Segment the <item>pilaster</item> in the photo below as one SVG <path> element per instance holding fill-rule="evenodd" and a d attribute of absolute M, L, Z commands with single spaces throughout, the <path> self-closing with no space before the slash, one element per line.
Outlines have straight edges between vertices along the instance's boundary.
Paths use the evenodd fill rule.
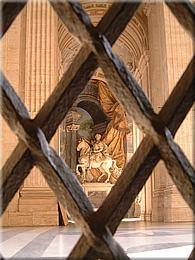
<path fill-rule="evenodd" d="M 169 95 L 183 73 L 194 54 L 193 47 L 193 41 L 185 30 L 178 22 L 172 13 L 171 13 L 166 5 L 164 5 L 165 36 L 166 36 L 167 61 L 168 77 Z M 169 176 L 167 176 L 166 183 L 166 187 L 164 193 L 164 203 L 166 209 L 164 219 L 166 222 L 187 221 L 193 221 L 193 214 L 192 212 L 178 191 L 176 187 Z M 195 156 L 194 151 L 194 125 L 195 119 L 194 106 L 188 114 L 178 131 L 175 138 L 176 142 L 180 145 L 186 155 L 193 165 Z"/>
<path fill-rule="evenodd" d="M 150 71 L 150 90 L 149 88 L 150 98 L 151 102 L 155 111 L 155 112 L 159 112 L 163 105 L 168 94 L 168 89 L 167 85 L 168 79 L 167 69 L 167 65 L 166 46 L 165 33 L 164 12 L 162 3 L 151 4 L 150 13 L 148 17 L 148 25 L 149 47 L 149 51 L 150 59 L 149 57 Z M 160 161 L 153 171 L 152 180 L 153 185 L 152 198 L 152 221 L 164 221 L 164 216 L 165 212 L 164 207 L 164 191 L 166 179 L 166 170 L 164 164 Z"/>
<path fill-rule="evenodd" d="M 24 42 L 25 34 L 25 25 L 24 21 L 26 16 L 26 7 L 17 17 L 13 23 L 3 37 L 1 41 L 1 67 L 4 74 L 22 100 L 24 100 L 24 73 L 25 64 L 24 66 L 25 48 L 25 40 Z M 1 138 L 0 143 L 2 147 L 1 162 L 1 168 L 14 149 L 18 142 L 18 140 L 14 133 L 12 132 L 3 119 L 2 118 L 1 125 Z M 19 196 L 19 192 L 17 192 L 3 215 L 1 220 L 2 225 L 7 226 L 11 225 L 14 221 L 14 216 L 18 211 Z"/>
<path fill-rule="evenodd" d="M 30 112 L 32 118 L 34 118 L 43 104 L 47 99 L 56 85 L 58 80 L 57 55 L 57 17 L 50 5 L 48 1 L 30 1 L 27 5 L 24 23 L 25 23 L 24 39 L 25 45 L 25 57 L 23 61 L 24 65 L 23 75 L 25 75 L 23 81 L 24 81 L 23 86 L 24 100 L 27 107 Z M 38 169 L 34 167 L 24 182 L 23 187 L 21 187 L 19 194 L 18 211 L 12 224 L 15 225 L 58 225 L 58 206 L 56 198 L 54 194 Z M 57 146 L 56 137 L 54 137 L 51 144 L 56 150 Z"/>
<path fill-rule="evenodd" d="M 149 24 L 149 31 L 150 65 L 150 91 L 152 104 L 156 112 L 159 112 L 172 90 L 184 71 L 193 54 L 192 41 L 184 29 L 179 24 L 166 5 L 162 3 L 152 4 L 150 14 L 148 18 Z M 164 163 L 160 162 L 155 169 L 152 177 L 153 179 L 153 189 L 152 212 L 152 221 L 159 221 L 172 222 L 181 221 L 192 221 L 192 216 L 191 211 L 179 193 L 176 187 L 167 173 Z M 193 154 L 193 124 L 194 120 L 192 110 L 185 119 L 176 136 L 176 141 L 181 147 L 192 162 Z"/>
<path fill-rule="evenodd" d="M 63 158 L 70 168 L 74 171 L 76 170 L 77 158 L 77 132 L 80 126 L 77 122 L 78 120 L 81 116 L 77 111 L 72 110 L 67 114 L 66 118 L 62 124 L 60 128 L 60 143 L 61 149 L 60 153 Z"/>

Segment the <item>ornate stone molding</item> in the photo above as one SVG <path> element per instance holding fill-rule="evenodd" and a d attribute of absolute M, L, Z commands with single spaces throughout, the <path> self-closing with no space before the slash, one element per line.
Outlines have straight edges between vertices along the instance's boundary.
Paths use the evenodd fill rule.
<path fill-rule="evenodd" d="M 68 125 L 66 127 L 66 132 L 78 131 L 77 130 L 79 129 L 80 125 L 78 124 L 73 124 L 75 123 Z"/>
<path fill-rule="evenodd" d="M 140 9 L 127 26 L 124 31 L 121 35 L 118 40 L 114 45 L 114 50 L 123 60 L 131 72 L 134 72 L 137 66 L 137 63 L 141 56 L 144 50 L 148 48 L 147 21 L 146 15 L 149 11 L 148 5 L 143 4 L 143 8 Z M 64 71 L 69 65 L 74 58 L 79 49 L 81 45 L 79 43 L 74 37 L 70 35 L 65 27 L 59 19 L 58 25 L 59 37 L 58 35 L 59 45 L 59 49 L 61 53 L 60 71 Z M 84 8 L 89 15 L 92 20 L 92 23 L 96 26 L 111 4 L 111 2 L 104 2 L 106 1 L 99 2 L 95 2 L 81 1 Z M 104 75 L 102 71 L 98 69 L 93 76 L 93 78 L 105 81 Z M 123 48 L 121 51 L 121 46 Z"/>
<path fill-rule="evenodd" d="M 76 112 L 78 111 L 72 110 L 69 112 L 68 113 L 66 117 L 66 125 L 73 124 L 71 123 L 76 123 L 81 117 L 80 113 Z"/>

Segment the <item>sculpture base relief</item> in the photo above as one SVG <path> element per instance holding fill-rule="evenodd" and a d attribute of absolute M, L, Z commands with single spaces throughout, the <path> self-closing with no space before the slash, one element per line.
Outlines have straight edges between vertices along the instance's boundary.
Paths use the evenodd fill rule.
<path fill-rule="evenodd" d="M 107 183 L 100 183 L 94 182 L 96 183 L 86 183 L 82 184 L 83 189 L 93 205 L 95 210 L 96 209 L 100 207 L 100 206 L 103 202 L 107 196 L 113 186 L 113 184 Z"/>

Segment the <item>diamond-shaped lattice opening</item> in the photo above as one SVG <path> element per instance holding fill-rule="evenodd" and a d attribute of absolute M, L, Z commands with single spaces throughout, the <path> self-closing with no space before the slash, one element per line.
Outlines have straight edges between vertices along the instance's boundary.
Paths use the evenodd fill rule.
<path fill-rule="evenodd" d="M 170 174 L 182 195 L 191 208 L 195 208 L 192 200 L 194 188 L 193 169 L 184 154 L 174 142 L 168 128 L 174 134 L 189 110 L 193 102 L 192 96 L 194 77 L 192 73 L 194 66 L 193 59 L 191 62 L 161 111 L 159 115 L 155 114 L 148 100 L 139 86 L 125 67 L 113 53 L 106 39 L 95 30 L 86 14 L 78 3 L 66 2 L 62 3 L 56 2 L 50 3 L 71 32 L 84 44 L 82 51 L 79 51 L 80 59 L 83 63 L 83 68 L 89 68 L 88 76 L 84 79 L 83 86 L 87 83 L 92 73 L 97 67 L 98 62 L 114 95 L 125 111 L 146 134 L 142 142 L 104 202 L 95 214 L 91 205 L 74 175 L 54 150 L 49 147 L 47 141 L 51 139 L 63 118 L 62 108 L 63 100 L 77 96 L 79 92 L 72 83 L 67 86 L 63 86 L 65 75 L 45 106 L 39 113 L 35 120 L 31 121 L 27 111 L 23 104 L 17 97 L 11 86 L 2 75 L 2 114 L 12 129 L 25 144 L 27 148 L 21 147 L 21 142 L 17 145 L 20 152 L 20 159 L 16 156 L 5 174 L 3 185 L 3 197 L 2 210 L 3 212 L 34 164 L 38 166 L 62 205 L 68 208 L 76 222 L 81 226 L 83 234 L 71 254 L 72 257 L 85 257 L 92 254 L 100 256 L 109 253 L 114 258 L 126 259 L 123 249 L 113 240 L 111 233 L 115 232 L 122 218 L 145 183 L 159 159 L 163 159 Z M 98 27 L 108 38 L 112 44 L 119 35 L 133 15 L 138 6 L 138 2 L 128 5 L 119 2 L 111 7 Z M 185 27 L 193 35 L 193 6 L 179 4 L 176 12 L 172 3 L 167 4 Z M 7 5 L 13 15 L 2 18 L 8 28 L 23 4 L 11 4 Z M 177 13 L 189 16 L 188 20 L 180 19 Z M 79 71 L 72 71 L 71 77 L 82 72 L 76 67 Z M 18 168 L 23 164 L 23 172 L 17 174 Z M 89 56 L 89 48 L 95 53 L 97 62 L 92 53 Z M 64 108 L 64 112 L 70 110 L 70 101 L 69 106 Z M 48 121 L 42 127 L 43 119 Z M 53 117 L 51 122 L 51 115 L 47 115 L 50 111 Z M 179 111 L 180 117 L 174 115 Z M 74 60 L 72 64 L 78 65 Z M 116 25 L 118 30 L 113 30 Z M 88 64 L 85 60 L 88 56 Z M 80 247 L 84 249 L 81 253 Z M 124 19 L 119 19 L 121 15 Z M 3 23 L 3 33 L 5 28 Z M 50 125 L 52 121 L 54 125 Z M 110 233 L 106 226 L 110 229 Z"/>

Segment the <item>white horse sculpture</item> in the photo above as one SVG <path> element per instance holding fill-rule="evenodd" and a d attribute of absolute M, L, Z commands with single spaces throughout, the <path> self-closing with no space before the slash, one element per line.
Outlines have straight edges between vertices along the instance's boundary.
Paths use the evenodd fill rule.
<path fill-rule="evenodd" d="M 92 168 L 99 169 L 102 173 L 102 175 L 98 178 L 98 182 L 105 174 L 107 174 L 107 178 L 105 182 L 109 182 L 110 177 L 112 173 L 110 170 L 111 168 L 116 169 L 116 168 L 119 169 L 116 164 L 116 161 L 114 160 L 110 157 L 108 157 L 99 161 L 93 159 L 93 155 L 91 151 L 90 145 L 83 139 L 82 139 L 79 143 L 77 147 L 77 151 L 80 151 L 80 156 L 78 160 L 79 164 L 77 164 L 76 169 L 76 173 L 79 174 L 80 174 L 79 170 L 79 166 L 82 170 L 83 176 L 83 180 L 85 181 L 87 171 Z"/>

